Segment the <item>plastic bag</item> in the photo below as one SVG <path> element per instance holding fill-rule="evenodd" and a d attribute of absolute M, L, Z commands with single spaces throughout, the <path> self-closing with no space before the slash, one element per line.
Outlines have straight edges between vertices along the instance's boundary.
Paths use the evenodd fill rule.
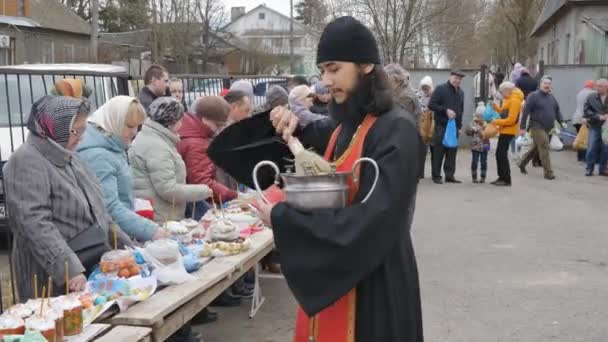
<path fill-rule="evenodd" d="M 433 117 L 433 113 L 429 111 L 425 111 L 422 116 L 422 118 L 420 128 L 420 133 L 422 137 L 425 144 L 428 144 L 432 136 Z"/>
<path fill-rule="evenodd" d="M 519 148 L 531 145 L 533 144 L 533 141 L 529 134 L 530 133 L 525 133 L 524 135 L 520 136 L 516 139 L 516 146 Z"/>
<path fill-rule="evenodd" d="M 197 279 L 187 273 L 180 251 L 178 243 L 175 241 L 166 239 L 164 240 L 158 240 L 147 243 L 145 247 L 138 249 L 142 254 L 148 263 L 152 265 L 153 269 L 153 273 L 157 278 L 160 285 L 174 285 Z"/>
<path fill-rule="evenodd" d="M 559 136 L 554 134 L 554 135 L 551 136 L 550 145 L 550 149 L 556 151 L 560 151 L 562 150 L 564 146 L 559 137 Z"/>
<path fill-rule="evenodd" d="M 485 111 L 483 117 L 486 122 L 490 122 L 492 121 L 500 118 L 500 116 L 498 112 L 497 113 L 489 102 L 486 106 Z"/>
<path fill-rule="evenodd" d="M 586 124 L 583 124 L 580 129 L 574 141 L 573 146 L 576 150 L 586 150 L 588 147 L 588 128 Z"/>
<path fill-rule="evenodd" d="M 608 121 L 605 121 L 601 128 L 602 132 L 601 136 L 604 144 L 608 144 Z"/>
<path fill-rule="evenodd" d="M 454 119 L 450 119 L 448 122 L 443 139 L 442 144 L 447 148 L 457 148 L 458 146 L 458 141 L 456 123 Z"/>
<path fill-rule="evenodd" d="M 493 138 L 497 136 L 499 132 L 499 128 L 496 126 L 492 124 L 488 124 L 484 129 L 483 133 L 482 134 L 483 139 L 489 139 Z"/>

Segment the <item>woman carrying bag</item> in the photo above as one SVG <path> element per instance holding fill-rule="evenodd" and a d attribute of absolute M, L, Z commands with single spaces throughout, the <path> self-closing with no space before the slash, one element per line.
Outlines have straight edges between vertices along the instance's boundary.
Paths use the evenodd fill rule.
<path fill-rule="evenodd" d="M 496 153 L 496 158 L 498 174 L 498 179 L 490 184 L 498 186 L 511 186 L 512 182 L 508 157 L 509 147 L 512 141 L 518 133 L 520 115 L 524 98 L 524 93 L 511 82 L 504 82 L 500 85 L 499 90 L 504 99 L 501 107 L 493 103 L 494 110 L 501 114 L 501 119 L 497 119 L 492 121 L 491 125 L 499 127 L 499 138 Z"/>

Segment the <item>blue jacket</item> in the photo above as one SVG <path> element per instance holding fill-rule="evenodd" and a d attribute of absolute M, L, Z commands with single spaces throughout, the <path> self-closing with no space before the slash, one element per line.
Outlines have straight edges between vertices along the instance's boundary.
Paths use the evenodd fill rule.
<path fill-rule="evenodd" d="M 125 145 L 117 136 L 108 137 L 93 124 L 89 123 L 82 140 L 77 149 L 78 154 L 82 158 L 99 180 L 104 194 L 104 203 L 113 220 L 119 225 L 121 229 L 131 237 L 139 241 L 150 241 L 159 225 L 136 214 L 134 210 L 134 200 L 133 181 L 127 157 Z"/>

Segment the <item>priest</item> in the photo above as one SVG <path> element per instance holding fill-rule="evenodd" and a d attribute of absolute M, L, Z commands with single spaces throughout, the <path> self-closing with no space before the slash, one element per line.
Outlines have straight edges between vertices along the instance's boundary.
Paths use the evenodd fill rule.
<path fill-rule="evenodd" d="M 294 115 L 286 109 L 275 109 L 268 116 L 277 132 L 286 139 L 295 133 L 305 145 L 314 148 L 328 160 L 334 163 L 338 171 L 349 171 L 356 160 L 362 157 L 374 159 L 379 166 L 380 176 L 375 190 L 367 202 L 360 203 L 372 187 L 376 171 L 368 163 L 361 164 L 358 183 L 350 182 L 348 205 L 342 209 L 301 211 L 283 202 L 275 204 L 258 203 L 262 218 L 273 229 L 282 269 L 288 284 L 299 304 L 295 335 L 295 342 L 422 342 L 423 338 L 418 271 L 410 232 L 415 204 L 421 146 L 422 142 L 412 118 L 398 106 L 394 106 L 388 79 L 381 65 L 379 50 L 373 35 L 363 24 L 351 17 L 340 17 L 324 28 L 318 47 L 317 60 L 323 82 L 331 92 L 332 100 L 329 106 L 330 118 L 312 123 L 300 132 Z"/>

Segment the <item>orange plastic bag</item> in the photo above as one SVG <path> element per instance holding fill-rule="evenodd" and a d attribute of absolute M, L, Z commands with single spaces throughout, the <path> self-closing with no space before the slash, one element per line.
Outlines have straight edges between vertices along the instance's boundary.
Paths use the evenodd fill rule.
<path fill-rule="evenodd" d="M 430 111 L 425 111 L 422 116 L 420 128 L 420 133 L 422 137 L 425 144 L 428 144 L 433 135 L 432 131 L 433 125 L 433 113 Z"/>
<path fill-rule="evenodd" d="M 492 124 L 488 124 L 485 128 L 482 135 L 483 137 L 483 139 L 489 139 L 493 138 L 497 136 L 499 132 L 499 128 L 496 126 Z"/>
<path fill-rule="evenodd" d="M 583 124 L 580 129 L 574 141 L 573 146 L 576 150 L 586 150 L 588 147 L 588 128 L 586 124 Z"/>

